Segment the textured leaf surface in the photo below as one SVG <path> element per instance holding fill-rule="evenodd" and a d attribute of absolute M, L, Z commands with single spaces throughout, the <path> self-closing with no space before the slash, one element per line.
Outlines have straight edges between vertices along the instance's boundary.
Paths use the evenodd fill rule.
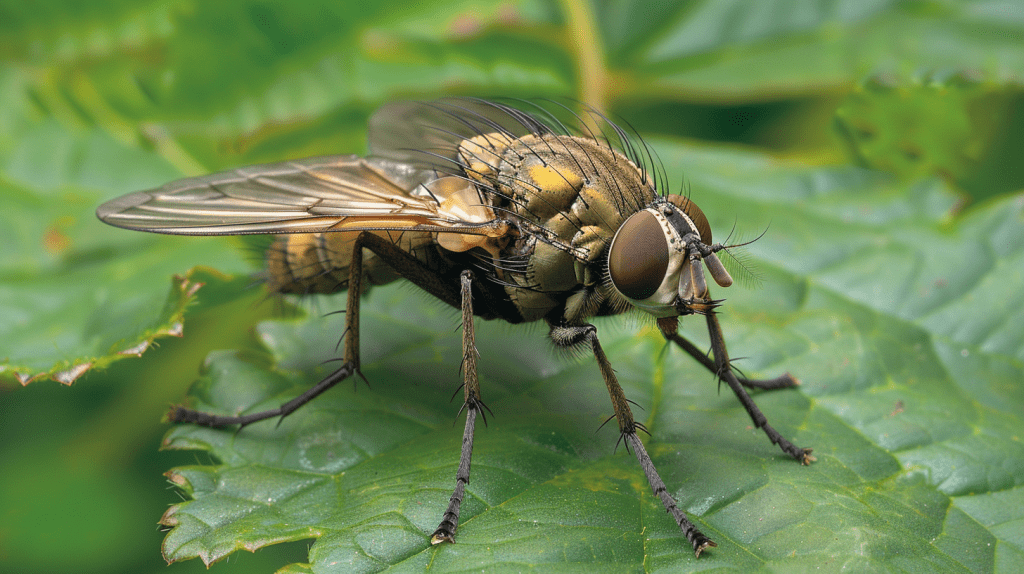
<path fill-rule="evenodd" d="M 632 1 L 612 2 L 600 16 L 614 59 L 634 80 L 623 83 L 628 91 L 649 96 L 653 90 L 667 97 L 705 98 L 715 102 L 732 99 L 765 98 L 839 88 L 866 74 L 887 73 L 905 74 L 925 70 L 973 70 L 995 73 L 1002 77 L 1010 69 L 1019 82 L 1024 56 L 1016 45 L 1023 28 L 1018 3 L 985 0 L 958 2 L 905 2 L 897 0 L 810 0 L 799 2 L 772 0 L 753 4 L 740 0 L 693 3 Z"/>
<path fill-rule="evenodd" d="M 201 260 L 225 271 L 241 271 L 248 266 L 227 242 L 202 238 L 197 241 L 122 233 L 97 221 L 93 213 L 101 195 L 93 190 L 109 187 L 125 192 L 156 183 L 174 173 L 163 161 L 127 148 L 101 132 L 72 135 L 48 121 L 25 131 L 3 165 L 8 182 L 0 181 L 0 206 L 6 218 L 0 237 L 9 255 L 0 262 L 0 272 L 5 280 L 0 283 L 0 337 L 5 341 L 0 362 L 0 378 L 25 383 L 47 377 L 69 385 L 90 369 L 106 367 L 119 358 L 141 355 L 159 337 L 183 334 L 185 309 L 195 300 L 195 292 L 210 278 L 212 270 L 174 277 Z M 111 162 L 138 161 L 140 166 L 126 172 L 113 171 Z M 208 303 L 224 300 L 211 293 Z"/>
<path fill-rule="evenodd" d="M 146 527 L 172 501 L 158 475 L 170 466 L 193 463 L 168 475 L 196 499 L 172 508 L 164 549 L 168 558 L 217 557 L 278 542 L 254 555 L 234 553 L 216 571 L 484 570 L 803 570 L 1016 571 L 1024 560 L 1022 422 L 1021 141 L 1022 13 L 1017 0 L 706 2 L 523 2 L 407 0 L 375 4 L 113 0 L 56 2 L 6 3 L 0 12 L 0 400 L 0 515 L 18 528 L 0 528 L 0 556 L 11 571 L 141 572 L 162 535 Z M 598 323 L 603 343 L 652 435 L 648 448 L 682 506 L 721 546 L 695 561 L 609 427 L 596 431 L 611 410 L 594 363 L 554 357 L 540 328 L 479 325 L 485 398 L 496 413 L 479 433 L 473 476 L 457 546 L 429 547 L 426 543 L 451 490 L 462 428 L 455 419 L 460 349 L 455 316 L 406 286 L 378 289 L 365 302 L 364 363 L 371 387 L 342 385 L 281 425 L 259 424 L 237 434 L 176 427 L 166 445 L 193 450 L 155 455 L 159 414 L 209 352 L 206 372 L 191 396 L 197 405 L 229 411 L 275 404 L 317 381 L 337 355 L 340 320 L 315 318 L 343 307 L 339 300 L 313 301 L 312 320 L 262 323 L 256 344 L 245 343 L 249 327 L 268 314 L 249 285 L 250 254 L 230 240 L 157 237 L 106 228 L 92 214 L 102 200 L 179 177 L 264 161 L 365 150 L 366 116 L 386 100 L 450 95 L 572 96 L 619 113 L 649 137 L 675 182 L 686 181 L 721 239 L 735 223 L 742 238 L 769 233 L 746 250 L 762 288 L 730 287 L 722 319 L 732 354 L 748 374 L 796 373 L 802 388 L 755 397 L 774 425 L 820 458 L 803 469 L 768 444 L 726 389 L 718 394 L 708 373 L 661 343 L 647 324 L 629 318 Z M 859 164 L 896 172 L 895 177 L 848 166 L 828 127 L 836 107 L 854 136 L 879 135 L 850 143 Z M 687 142 L 680 135 L 770 148 L 791 158 Z M 19 380 L 80 376 L 85 364 L 93 369 L 71 389 Z M 919 86 L 919 90 L 857 93 L 869 85 Z M 139 361 L 116 360 L 145 343 L 155 343 Z M 185 289 L 171 279 L 200 264 L 219 270 L 194 270 Z M 196 559 L 172 564 L 173 571 L 206 571 Z M 183 321 L 186 336 L 157 343 Z M 966 89 L 947 91 L 950 79 L 970 79 Z M 706 346 L 698 322 L 683 327 Z M 200 281 L 197 307 L 185 296 Z"/>

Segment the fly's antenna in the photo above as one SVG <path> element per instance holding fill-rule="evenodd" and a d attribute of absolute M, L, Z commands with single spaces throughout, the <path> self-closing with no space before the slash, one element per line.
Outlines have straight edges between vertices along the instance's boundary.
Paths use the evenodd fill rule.
<path fill-rule="evenodd" d="M 758 235 L 752 239 L 734 244 L 728 244 L 729 239 L 734 235 L 736 228 L 736 223 L 735 220 L 729 234 L 723 243 L 721 249 L 725 250 L 730 249 L 744 247 L 749 245 L 759 240 L 765 236 L 770 226 L 770 224 Z"/>
<path fill-rule="evenodd" d="M 728 257 L 722 258 L 722 262 L 726 269 L 731 274 L 739 277 L 746 288 L 759 288 L 763 282 L 763 276 L 756 268 L 749 253 L 743 248 L 752 244 L 765 236 L 770 226 L 766 227 L 761 233 L 752 239 L 736 243 L 730 244 L 729 241 L 735 233 L 736 227 L 735 221 L 733 227 L 723 243 L 716 244 L 713 248 L 726 254 Z"/>

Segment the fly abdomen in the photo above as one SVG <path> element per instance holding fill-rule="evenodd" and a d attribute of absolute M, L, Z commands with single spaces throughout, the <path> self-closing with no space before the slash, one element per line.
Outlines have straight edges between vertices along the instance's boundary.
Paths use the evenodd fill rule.
<path fill-rule="evenodd" d="M 310 294 L 314 293 L 329 294 L 347 289 L 354 243 L 360 232 L 348 231 L 307 234 L 290 234 L 278 236 L 266 252 L 267 284 L 269 291 L 279 293 Z M 363 250 L 363 286 L 384 285 L 401 277 L 379 257 L 369 251 Z M 378 235 L 390 239 L 402 250 L 423 257 L 423 247 L 433 242 L 428 232 L 404 232 L 372 231 Z"/>
<path fill-rule="evenodd" d="M 332 269 L 325 269 L 317 253 L 318 234 L 279 235 L 266 252 L 267 280 L 268 289 L 272 292 L 285 293 L 333 293 L 347 286 L 347 276 L 335 276 Z"/>

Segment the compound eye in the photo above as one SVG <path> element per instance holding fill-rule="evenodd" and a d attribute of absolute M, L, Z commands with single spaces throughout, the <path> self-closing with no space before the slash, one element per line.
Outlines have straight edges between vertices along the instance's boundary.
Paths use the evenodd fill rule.
<path fill-rule="evenodd" d="M 663 283 L 669 262 L 669 249 L 665 232 L 657 218 L 645 209 L 628 218 L 617 231 L 610 248 L 608 261 L 610 276 L 614 287 L 622 294 L 628 298 L 639 301 L 651 297 Z"/>
<path fill-rule="evenodd" d="M 678 195 L 668 195 L 668 201 L 683 211 L 695 225 L 703 243 L 707 245 L 712 245 L 712 236 L 710 226 L 706 217 L 700 208 L 686 197 Z"/>

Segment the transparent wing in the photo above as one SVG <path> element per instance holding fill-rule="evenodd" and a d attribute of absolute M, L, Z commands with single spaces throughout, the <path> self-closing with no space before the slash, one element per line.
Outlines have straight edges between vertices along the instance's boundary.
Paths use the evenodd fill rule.
<path fill-rule="evenodd" d="M 458 146 L 465 140 L 486 134 L 499 133 L 514 139 L 528 134 L 567 133 L 568 128 L 546 109 L 529 102 L 517 102 L 521 105 L 532 108 L 530 113 L 503 103 L 473 98 L 446 98 L 428 102 L 403 101 L 386 104 L 376 111 L 369 121 L 369 145 L 372 156 L 387 158 L 400 163 L 448 172 L 458 169 Z"/>
<path fill-rule="evenodd" d="M 417 229 L 437 231 L 464 232 L 487 225 L 494 218 L 492 210 L 480 208 L 478 197 L 471 201 L 477 209 L 454 209 L 444 196 L 433 193 L 430 188 L 438 188 L 438 193 L 459 194 L 464 203 L 471 184 L 454 185 L 451 181 L 439 186 L 438 174 L 431 170 L 378 158 L 367 158 L 351 155 L 314 157 L 301 160 L 246 167 L 226 172 L 174 181 L 154 190 L 133 193 L 105 203 L 98 208 L 97 215 L 105 223 L 128 229 L 180 235 L 229 235 L 267 233 L 306 233 L 366 229 Z"/>

